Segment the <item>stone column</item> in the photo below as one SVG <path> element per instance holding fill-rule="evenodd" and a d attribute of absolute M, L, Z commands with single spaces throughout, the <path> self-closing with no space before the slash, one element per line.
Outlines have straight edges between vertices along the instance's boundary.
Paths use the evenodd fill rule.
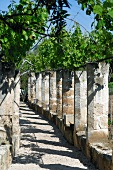
<path fill-rule="evenodd" d="M 49 74 L 51 73 L 47 72 L 46 74 L 45 81 L 45 98 L 46 110 L 49 111 Z"/>
<path fill-rule="evenodd" d="M 63 70 L 63 78 L 62 87 L 63 99 L 62 104 L 63 102 L 62 106 L 63 104 L 63 113 L 64 123 L 66 126 L 70 126 L 72 123 L 74 126 L 74 72 L 69 70 Z"/>
<path fill-rule="evenodd" d="M 12 119 L 14 112 L 14 73 L 15 75 L 14 69 L 15 69 L 13 65 L 11 66 L 8 65 L 8 63 L 0 63 L 0 145 L 11 144 L 12 146 Z"/>
<path fill-rule="evenodd" d="M 42 80 L 42 73 L 39 73 L 38 80 L 38 91 L 37 89 L 38 93 L 38 101 L 37 106 L 38 104 L 38 109 L 39 113 L 42 113 L 42 95 L 43 97 L 42 90 L 43 85 Z"/>
<path fill-rule="evenodd" d="M 43 72 L 42 75 L 42 100 L 43 110 L 43 114 L 46 114 L 49 110 L 49 72 Z"/>
<path fill-rule="evenodd" d="M 39 73 L 34 74 L 36 75 L 36 96 L 35 96 L 37 100 L 36 99 L 36 104 L 38 102 L 39 94 Z"/>
<path fill-rule="evenodd" d="M 45 74 L 46 73 L 42 72 L 42 77 L 41 88 L 42 102 L 42 110 L 44 108 L 45 102 Z"/>
<path fill-rule="evenodd" d="M 36 80 L 35 91 L 36 95 L 34 96 L 36 97 L 34 102 L 35 104 L 35 110 L 40 113 L 42 113 L 42 73 L 36 73 L 35 76 L 36 76 Z"/>
<path fill-rule="evenodd" d="M 62 107 L 62 70 L 57 70 L 56 73 L 56 81 L 57 95 L 57 110 L 56 108 L 57 112 L 59 118 L 63 118 Z"/>
<path fill-rule="evenodd" d="M 20 145 L 20 133 L 19 118 L 19 113 L 20 97 L 20 76 L 19 71 L 14 81 L 14 114 L 12 118 L 12 135 L 13 133 L 12 137 L 13 153 L 14 157 L 16 155 L 19 149 Z"/>
<path fill-rule="evenodd" d="M 31 76 L 29 74 L 28 81 L 28 102 L 31 102 Z"/>
<path fill-rule="evenodd" d="M 99 142 L 103 142 L 108 140 L 108 82 L 109 66 L 108 64 L 101 62 L 103 63 L 95 63 L 87 64 L 87 93 L 88 97 L 87 110 L 88 113 L 87 118 L 88 123 L 87 126 L 87 143 Z"/>
<path fill-rule="evenodd" d="M 56 106 L 57 108 L 56 100 L 57 102 L 56 95 L 57 95 L 56 92 L 56 71 L 51 71 L 50 74 L 50 93 L 49 98 L 50 96 L 49 100 L 50 106 L 50 113 L 52 114 L 56 114 Z"/>
<path fill-rule="evenodd" d="M 74 145 L 78 147 L 79 148 L 80 146 L 79 145 L 78 136 L 82 135 L 86 135 L 87 119 L 87 72 L 85 71 L 75 71 L 75 107 L 74 105 L 75 109 L 74 124 L 74 132 L 73 137 L 74 141 Z"/>
<path fill-rule="evenodd" d="M 8 168 L 11 163 L 13 154 L 12 145 L 12 135 L 13 131 L 12 130 L 13 124 L 14 106 L 14 79 L 15 69 L 13 64 L 5 63 L 1 63 L 0 61 L 0 169 L 2 170 L 8 169 Z"/>
<path fill-rule="evenodd" d="M 36 89 L 35 84 L 36 86 L 36 80 L 35 73 L 32 72 L 31 75 L 31 83 L 30 81 L 31 86 L 30 90 L 31 98 L 31 103 L 34 103 L 34 99 L 36 98 Z"/>
<path fill-rule="evenodd" d="M 75 71 L 75 119 L 74 130 L 76 133 L 80 131 L 84 131 L 86 127 L 87 123 L 87 72 L 85 71 Z"/>
<path fill-rule="evenodd" d="M 34 104 L 34 108 L 37 113 L 38 109 L 38 105 L 39 91 L 39 73 L 35 73 L 36 80 L 35 81 L 35 95 Z"/>

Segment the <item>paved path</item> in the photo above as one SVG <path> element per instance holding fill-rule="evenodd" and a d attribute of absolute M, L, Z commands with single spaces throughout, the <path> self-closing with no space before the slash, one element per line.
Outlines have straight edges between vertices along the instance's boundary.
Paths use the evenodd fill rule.
<path fill-rule="evenodd" d="M 97 170 L 86 158 L 81 152 L 72 146 L 68 144 L 57 127 L 52 123 L 47 120 L 42 116 L 41 115 L 37 115 L 31 110 L 23 103 L 22 102 L 20 109 L 22 116 L 20 117 L 21 133 L 21 146 L 18 154 L 15 158 L 9 170 L 87 170 Z"/>

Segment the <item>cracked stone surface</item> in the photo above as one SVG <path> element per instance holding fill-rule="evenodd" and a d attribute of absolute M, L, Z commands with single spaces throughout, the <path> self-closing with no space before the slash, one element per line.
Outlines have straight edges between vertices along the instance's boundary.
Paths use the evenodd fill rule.
<path fill-rule="evenodd" d="M 20 110 L 21 114 L 20 118 L 21 134 L 21 146 L 18 153 L 14 159 L 12 164 L 9 169 L 10 170 L 97 170 L 99 169 L 95 168 L 93 164 L 89 162 L 87 158 L 83 155 L 83 153 L 73 146 L 70 145 L 65 139 L 62 134 L 56 126 L 51 122 L 50 122 L 41 115 L 35 114 L 35 112 L 30 109 L 29 109 L 27 105 L 23 103 L 21 103 Z"/>

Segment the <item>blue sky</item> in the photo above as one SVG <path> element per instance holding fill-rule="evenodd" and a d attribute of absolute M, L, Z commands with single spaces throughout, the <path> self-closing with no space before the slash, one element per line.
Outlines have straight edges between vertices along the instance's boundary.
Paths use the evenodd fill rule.
<path fill-rule="evenodd" d="M 71 7 L 72 8 L 68 9 L 68 13 L 70 13 L 70 18 L 73 19 L 79 23 L 84 27 L 83 29 L 82 27 L 81 27 L 84 32 L 84 28 L 87 30 L 88 31 L 92 30 L 91 29 L 91 24 L 93 21 L 93 15 L 91 16 L 87 16 L 84 11 L 82 11 L 80 7 L 75 0 L 69 0 L 70 5 L 71 3 Z M 5 10 L 3 11 L 7 10 L 8 5 L 10 4 L 10 0 L 0 0 L 0 10 Z M 69 20 L 67 20 L 67 29 L 71 29 L 71 28 L 73 24 L 73 22 Z M 14 0 L 18 3 L 20 1 L 18 0 Z"/>
<path fill-rule="evenodd" d="M 77 5 L 79 4 L 75 1 L 77 0 L 69 0 L 70 5 L 71 3 L 71 8 L 69 9 L 68 10 L 69 13 L 71 14 L 70 17 L 71 18 L 78 22 L 79 24 L 83 26 L 83 27 L 80 28 L 84 31 L 85 31 L 84 28 L 88 31 L 91 31 L 91 24 L 94 20 L 94 16 L 92 15 L 90 16 L 86 15 L 85 11 L 82 11 L 80 5 Z M 71 27 L 73 23 L 70 21 L 68 21 L 68 28 L 72 28 Z"/>
<path fill-rule="evenodd" d="M 11 0 L 0 0 L 0 10 L 2 10 L 6 11 L 9 4 L 10 4 Z M 15 0 L 15 2 L 19 2 L 19 0 Z"/>

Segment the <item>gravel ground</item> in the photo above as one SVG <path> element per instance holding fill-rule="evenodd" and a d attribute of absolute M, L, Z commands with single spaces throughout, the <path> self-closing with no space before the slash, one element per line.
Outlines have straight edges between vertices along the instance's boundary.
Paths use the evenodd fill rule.
<path fill-rule="evenodd" d="M 29 109 L 27 105 L 23 103 L 21 103 L 20 111 L 21 111 L 20 121 L 21 131 L 21 146 L 19 150 L 18 154 L 14 159 L 12 164 L 9 169 L 10 170 L 97 170 L 88 160 L 82 153 L 82 152 L 77 149 L 69 144 L 67 142 L 62 135 L 58 128 L 52 123 L 47 120 L 41 115 L 37 115 L 30 109 Z"/>

